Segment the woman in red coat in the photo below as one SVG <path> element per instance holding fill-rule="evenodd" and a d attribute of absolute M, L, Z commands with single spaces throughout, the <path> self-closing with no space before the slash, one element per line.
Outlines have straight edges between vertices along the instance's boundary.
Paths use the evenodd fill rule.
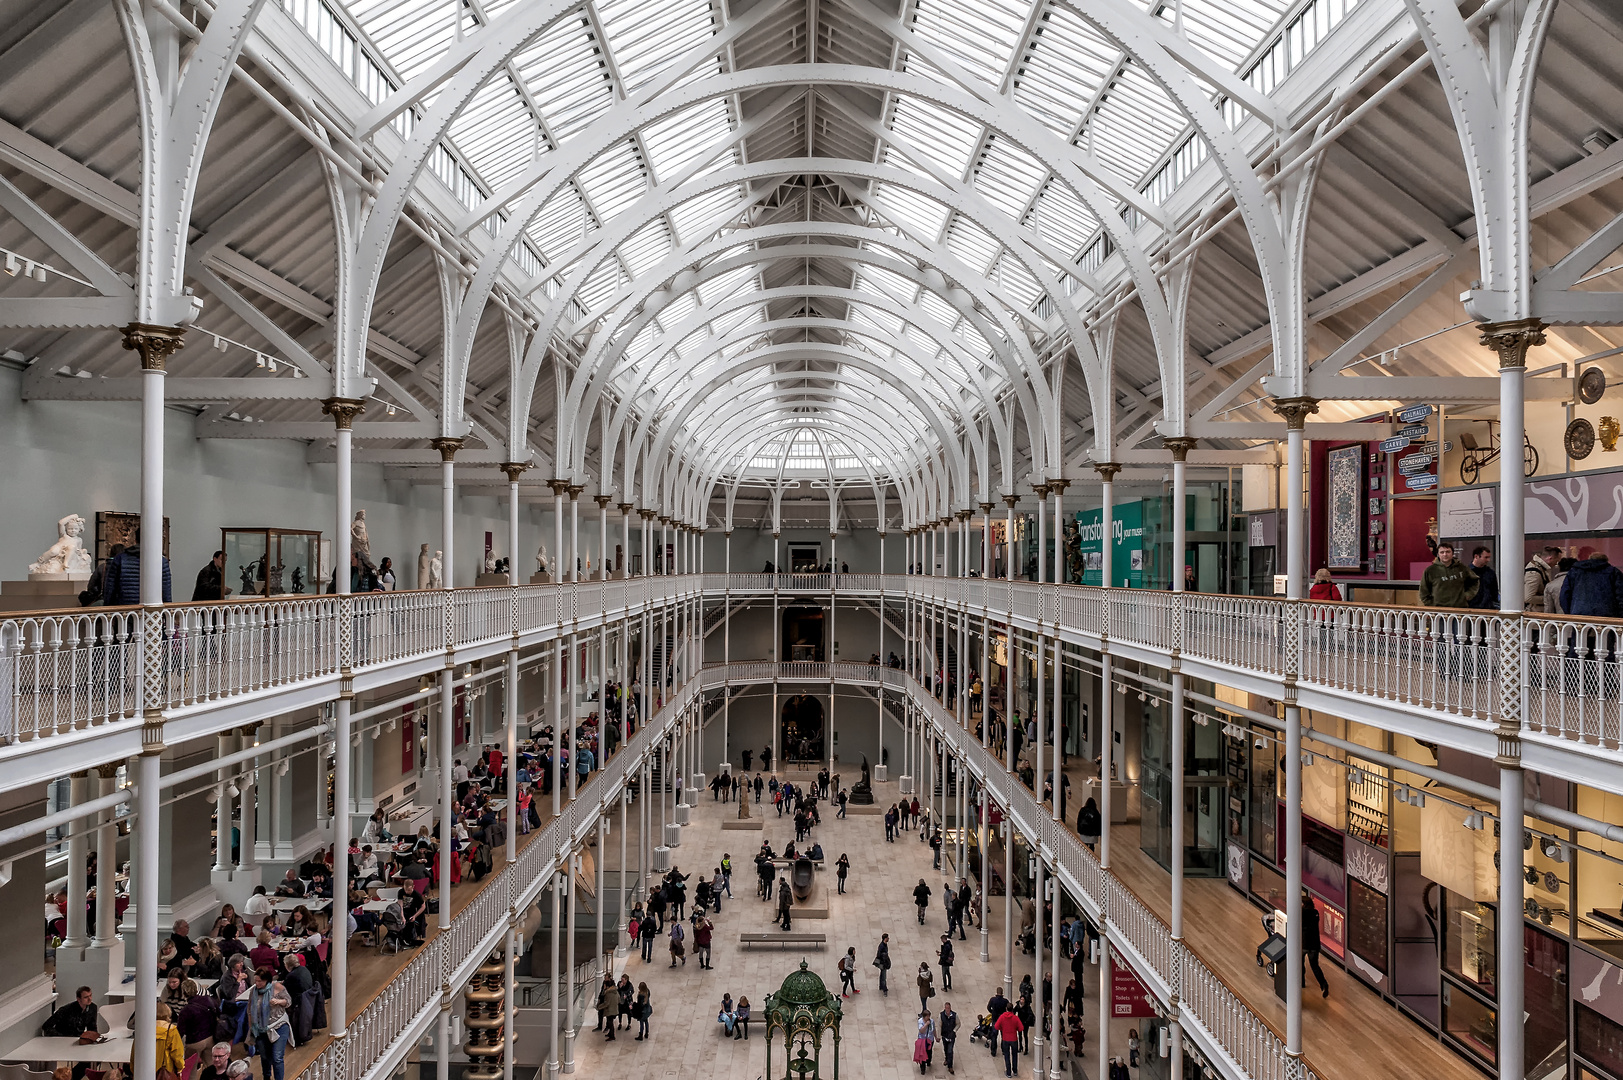
<path fill-rule="evenodd" d="M 1309 599 L 1320 601 L 1339 601 L 1343 599 L 1338 587 L 1333 582 L 1328 568 L 1321 568 L 1316 572 L 1313 585 L 1310 590 Z"/>

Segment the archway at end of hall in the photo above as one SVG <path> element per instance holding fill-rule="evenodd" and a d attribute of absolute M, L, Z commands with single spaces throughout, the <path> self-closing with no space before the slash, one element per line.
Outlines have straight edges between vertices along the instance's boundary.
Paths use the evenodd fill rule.
<path fill-rule="evenodd" d="M 820 699 L 812 695 L 799 694 L 786 698 L 780 713 L 782 755 L 785 763 L 802 763 L 815 764 L 824 760 L 826 752 L 825 743 L 825 709 Z"/>

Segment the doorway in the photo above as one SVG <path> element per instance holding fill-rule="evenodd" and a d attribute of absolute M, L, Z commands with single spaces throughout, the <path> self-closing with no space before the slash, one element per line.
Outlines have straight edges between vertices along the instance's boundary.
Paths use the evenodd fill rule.
<path fill-rule="evenodd" d="M 825 617 L 823 610 L 817 607 L 798 606 L 785 608 L 782 618 L 782 655 L 791 661 L 825 662 L 824 642 Z"/>
<path fill-rule="evenodd" d="M 819 545 L 808 545 L 790 544 L 789 549 L 789 573 L 812 573 L 819 572 L 821 562 Z"/>
<path fill-rule="evenodd" d="M 780 729 L 782 753 L 785 762 L 801 762 L 812 763 L 824 760 L 824 708 L 819 698 L 805 694 L 797 694 L 785 700 L 780 713 Z"/>

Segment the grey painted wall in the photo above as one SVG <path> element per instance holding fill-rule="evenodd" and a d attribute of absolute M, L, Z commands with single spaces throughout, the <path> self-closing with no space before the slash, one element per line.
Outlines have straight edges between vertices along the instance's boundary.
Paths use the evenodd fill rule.
<path fill-rule="evenodd" d="M 93 525 L 95 511 L 139 511 L 141 436 L 139 402 L 101 403 L 20 400 L 22 372 L 0 368 L 0 449 L 8 465 L 1 489 L 6 506 L 27 511 L 0 515 L 0 579 L 25 579 L 28 565 L 55 540 L 55 521 L 73 511 Z M 195 415 L 189 409 L 171 408 L 165 414 L 166 513 L 171 523 L 171 558 L 175 599 L 189 599 L 195 575 L 219 546 L 221 526 L 267 526 L 320 530 L 329 541 L 334 533 L 333 466 L 304 462 L 304 444 L 278 440 L 199 439 Z M 427 486 L 385 480 L 381 466 L 359 463 L 354 466 L 354 507 L 367 509 L 373 557 L 393 556 L 403 587 L 415 585 L 417 544 L 441 545 L 438 482 Z M 506 552 L 506 497 L 458 495 L 454 585 L 472 585 L 483 550 L 484 531 L 492 532 L 497 557 Z M 543 534 L 541 511 L 530 505 L 521 528 L 521 569 L 526 575 L 534 568 L 533 553 Z M 582 547 L 590 533 L 595 554 L 595 508 L 589 529 L 583 508 Z M 549 550 L 553 547 L 549 512 L 544 533 Z"/>
<path fill-rule="evenodd" d="M 12 879 L 5 887 L 11 917 L 18 919 L 11 932 L 0 936 L 0 996 L 38 976 L 43 969 L 44 942 L 41 909 L 46 879 L 46 857 L 44 851 L 13 858 L 15 853 L 39 846 L 41 837 L 22 841 L 0 852 L 0 858 L 12 859 Z M 8 791 L 0 795 L 0 828 L 8 828 L 37 819 L 45 814 L 45 800 L 41 791 Z"/>

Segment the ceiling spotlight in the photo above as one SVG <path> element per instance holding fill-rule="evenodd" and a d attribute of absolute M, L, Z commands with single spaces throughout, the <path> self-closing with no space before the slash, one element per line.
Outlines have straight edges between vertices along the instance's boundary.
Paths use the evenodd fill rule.
<path fill-rule="evenodd" d="M 1462 824 L 1465 829 L 1475 831 L 1479 831 L 1483 828 L 1484 822 L 1483 816 L 1480 812 L 1472 811 L 1466 814 Z"/>
<path fill-rule="evenodd" d="M 1259 736 L 1254 743 L 1254 748 L 1260 750 L 1266 748 L 1267 744 L 1266 738 Z"/>
<path fill-rule="evenodd" d="M 277 370 L 276 362 L 274 358 L 267 358 L 266 364 L 267 370 L 271 373 L 275 373 Z"/>
<path fill-rule="evenodd" d="M 226 791 L 228 796 L 234 798 L 240 794 L 240 790 L 235 783 L 232 783 L 227 786 Z"/>
<path fill-rule="evenodd" d="M 266 359 L 265 355 L 256 351 L 255 356 L 255 362 L 257 367 L 262 368 L 266 367 Z"/>
<path fill-rule="evenodd" d="M 8 251 L 5 253 L 4 262 L 4 267 L 5 273 L 11 276 L 15 276 L 19 273 L 20 266 L 18 258 L 15 254 Z"/>
<path fill-rule="evenodd" d="M 283 758 L 279 766 L 278 771 L 279 775 L 285 776 L 289 773 L 291 759 Z"/>
<path fill-rule="evenodd" d="M 212 336 L 215 349 L 222 352 L 228 350 L 227 341 L 217 334 Z"/>

